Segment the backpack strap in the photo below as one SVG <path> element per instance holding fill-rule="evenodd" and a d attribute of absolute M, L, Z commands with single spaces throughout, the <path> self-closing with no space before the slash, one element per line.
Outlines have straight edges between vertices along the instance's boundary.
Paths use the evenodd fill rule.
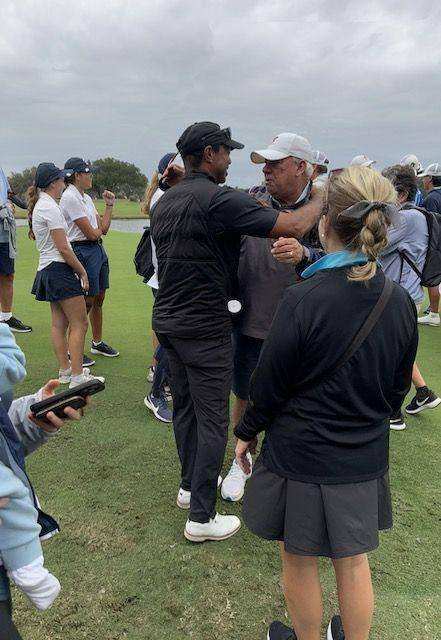
<path fill-rule="evenodd" d="M 385 277 L 383 288 L 377 301 L 364 322 L 353 338 L 350 344 L 346 350 L 336 363 L 329 369 L 321 375 L 314 379 L 303 384 L 295 385 L 293 390 L 296 392 L 315 387 L 326 379 L 335 374 L 355 353 L 359 349 L 370 334 L 378 322 L 390 298 L 393 291 L 394 285 L 393 281 Z"/>

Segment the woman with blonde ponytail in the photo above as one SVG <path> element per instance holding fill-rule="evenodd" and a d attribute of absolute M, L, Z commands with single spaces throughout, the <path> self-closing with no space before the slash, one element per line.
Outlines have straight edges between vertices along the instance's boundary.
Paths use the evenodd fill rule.
<path fill-rule="evenodd" d="M 293 629 L 279 622 L 271 623 L 268 639 L 320 638 L 323 608 L 317 557 L 330 558 L 335 574 L 340 613 L 330 621 L 327 640 L 368 640 L 373 614 L 373 590 L 367 553 L 379 547 L 379 530 L 392 528 L 392 515 L 388 473 L 390 415 L 399 408 L 409 389 L 418 339 L 415 305 L 405 290 L 385 277 L 377 259 L 387 245 L 388 227 L 397 212 L 395 190 L 388 180 L 368 167 L 351 167 L 329 178 L 319 232 L 326 253 L 301 273 L 304 280 L 289 288 L 279 306 L 252 380 L 250 403 L 237 429 L 236 459 L 246 473 L 247 452 L 255 449 L 259 432 L 266 431 L 260 455 L 246 490 L 243 511 L 245 523 L 257 536 L 280 542 L 284 589 Z"/>

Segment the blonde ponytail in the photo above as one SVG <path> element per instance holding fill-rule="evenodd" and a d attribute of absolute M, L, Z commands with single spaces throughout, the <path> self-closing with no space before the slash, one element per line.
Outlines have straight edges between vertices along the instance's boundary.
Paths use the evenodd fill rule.
<path fill-rule="evenodd" d="M 155 193 L 159 187 L 159 175 L 158 171 L 155 171 L 152 176 L 151 180 L 147 186 L 143 199 L 141 203 L 141 213 L 148 217 L 150 214 L 150 207 L 152 199 Z"/>
<path fill-rule="evenodd" d="M 352 281 L 367 281 L 374 277 L 377 271 L 377 259 L 388 243 L 387 232 L 391 221 L 388 212 L 383 208 L 374 208 L 361 218 L 355 219 L 342 215 L 344 211 L 359 202 L 364 201 L 394 204 L 397 198 L 397 194 L 391 182 L 369 167 L 351 166 L 328 181 L 328 213 L 330 224 L 337 236 L 347 249 L 355 253 L 363 253 L 368 259 L 367 264 L 352 266 L 348 272 L 348 279 Z"/>

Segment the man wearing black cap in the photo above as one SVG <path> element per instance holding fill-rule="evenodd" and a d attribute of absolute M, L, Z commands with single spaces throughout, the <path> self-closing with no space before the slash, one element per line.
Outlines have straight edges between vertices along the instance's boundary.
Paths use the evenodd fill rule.
<path fill-rule="evenodd" d="M 300 227 L 308 217 L 315 221 L 321 208 L 321 198 L 306 204 L 302 218 L 293 218 L 291 213 L 262 206 L 248 194 L 220 185 L 226 181 L 231 149 L 240 149 L 244 146 L 232 139 L 230 129 L 222 129 L 216 123 L 203 122 L 188 126 L 176 144 L 185 164 L 186 176 L 180 183 L 165 193 L 155 207 L 151 223 L 152 236 L 157 250 L 159 287 L 153 313 L 153 327 L 161 343 L 166 347 L 169 359 L 174 410 L 174 431 L 181 463 L 181 485 L 177 500 L 178 507 L 191 510 L 184 534 L 191 541 L 222 540 L 235 534 L 241 525 L 237 516 L 218 516 L 215 508 L 218 479 L 222 466 L 227 439 L 229 419 L 229 398 L 232 374 L 232 352 L 231 339 L 232 317 L 240 312 L 241 306 L 237 278 L 241 235 L 274 237 L 303 235 Z"/>

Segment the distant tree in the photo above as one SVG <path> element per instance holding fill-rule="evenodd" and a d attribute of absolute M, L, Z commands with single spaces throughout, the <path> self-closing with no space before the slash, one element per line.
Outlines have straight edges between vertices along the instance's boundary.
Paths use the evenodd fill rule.
<path fill-rule="evenodd" d="M 119 198 L 128 198 L 138 200 L 142 198 L 147 184 L 147 178 L 143 175 L 138 167 L 131 163 L 118 160 L 114 158 L 109 157 L 102 159 L 97 159 L 92 164 L 100 170 L 94 175 L 93 188 L 95 193 L 99 198 L 105 189 L 112 190 Z"/>
<path fill-rule="evenodd" d="M 13 172 L 8 178 L 9 183 L 12 190 L 19 196 L 24 197 L 29 186 L 31 186 L 34 180 L 36 169 L 35 165 L 34 167 L 24 169 L 21 173 L 19 172 Z"/>

